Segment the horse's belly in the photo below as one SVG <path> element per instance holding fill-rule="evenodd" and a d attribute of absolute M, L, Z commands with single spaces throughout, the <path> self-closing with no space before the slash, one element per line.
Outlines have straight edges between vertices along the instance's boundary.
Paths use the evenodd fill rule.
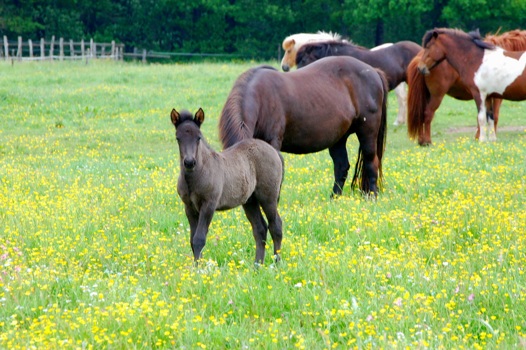
<path fill-rule="evenodd" d="M 281 151 L 289 153 L 301 154 L 319 152 L 332 146 L 347 134 L 356 116 L 356 112 L 354 106 L 346 104 L 346 112 L 325 110 L 314 116 L 304 117 L 291 117 L 287 123 L 281 147 Z"/>

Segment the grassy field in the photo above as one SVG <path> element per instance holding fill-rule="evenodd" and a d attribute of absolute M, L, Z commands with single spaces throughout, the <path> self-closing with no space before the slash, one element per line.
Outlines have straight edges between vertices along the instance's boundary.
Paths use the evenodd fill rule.
<path fill-rule="evenodd" d="M 395 96 L 390 94 L 388 141 L 384 161 L 385 186 L 377 201 L 371 201 L 345 187 L 343 196 L 331 201 L 332 164 L 327 151 L 304 156 L 285 154 L 286 173 L 279 209 L 285 225 L 281 264 L 273 265 L 269 248 L 264 266 L 254 269 L 255 246 L 248 222 L 240 208 L 215 214 L 200 267 L 193 267 L 188 225 L 176 188 L 178 172 L 178 153 L 169 114 L 171 109 L 204 109 L 207 118 L 202 128 L 210 144 L 219 151 L 217 128 L 219 113 L 236 77 L 257 62 L 150 65 L 104 62 L 80 63 L 0 63 L 0 349 L 126 349 L 170 348 L 175 349 L 364 349 L 393 348 L 441 349 L 526 348 L 526 126 L 525 104 L 506 102 L 501 111 L 501 131 L 497 143 L 480 144 L 474 141 L 475 104 L 446 98 L 433 123 L 433 146 L 422 148 L 407 137 L 405 126 L 392 127 L 397 108 Z M 351 161 L 354 165 L 358 143 L 352 136 L 348 145 Z"/>

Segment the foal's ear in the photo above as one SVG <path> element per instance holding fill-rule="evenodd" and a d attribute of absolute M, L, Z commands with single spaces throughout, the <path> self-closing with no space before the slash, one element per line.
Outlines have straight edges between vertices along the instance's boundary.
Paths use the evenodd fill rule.
<path fill-rule="evenodd" d="M 195 114 L 194 120 L 198 125 L 199 126 L 203 123 L 205 118 L 204 114 L 204 110 L 203 112 L 202 108 L 199 108 L 199 109 Z"/>
<path fill-rule="evenodd" d="M 172 123 L 176 128 L 180 119 L 180 114 L 174 109 L 173 108 L 170 115 Z"/>

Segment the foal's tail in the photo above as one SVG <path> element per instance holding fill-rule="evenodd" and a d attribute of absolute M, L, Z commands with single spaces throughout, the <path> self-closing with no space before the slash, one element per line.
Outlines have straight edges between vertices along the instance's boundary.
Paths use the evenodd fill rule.
<path fill-rule="evenodd" d="M 425 82 L 425 76 L 418 71 L 417 66 L 421 55 L 417 55 L 410 63 L 407 69 L 408 95 L 408 113 L 407 118 L 408 134 L 411 139 L 415 139 L 423 132 L 425 115 L 425 108 L 429 101 L 430 97 L 430 93 Z"/>
<path fill-rule="evenodd" d="M 376 142 L 377 140 L 376 154 L 378 158 L 378 172 L 377 185 L 380 190 L 383 185 L 383 181 L 382 160 L 385 149 L 387 130 L 387 105 L 389 89 L 388 86 L 388 82 L 384 72 L 378 69 L 376 70 L 382 81 L 383 97 L 381 109 L 381 119 Z M 355 188 L 359 178 L 361 178 L 360 185 L 361 192 L 368 193 L 371 191 L 369 178 L 368 176 L 363 176 L 363 172 L 364 158 L 362 145 L 360 144 L 358 152 L 358 156 L 353 177 L 351 184 L 351 189 Z"/>

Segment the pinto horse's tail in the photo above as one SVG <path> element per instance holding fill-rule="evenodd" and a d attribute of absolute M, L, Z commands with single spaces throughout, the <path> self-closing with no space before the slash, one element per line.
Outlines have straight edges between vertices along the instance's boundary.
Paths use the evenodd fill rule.
<path fill-rule="evenodd" d="M 381 109 L 381 119 L 377 137 L 377 144 L 376 151 L 378 159 L 378 172 L 377 185 L 380 190 L 383 185 L 383 181 L 382 160 L 385 149 L 387 130 L 387 105 L 389 89 L 388 86 L 388 82 L 384 72 L 378 69 L 376 70 L 382 81 L 383 97 Z M 363 175 L 363 169 L 364 159 L 362 146 L 360 145 L 358 152 L 358 156 L 353 177 L 351 184 L 351 189 L 355 188 L 359 178 L 361 177 L 360 188 L 363 193 L 368 193 L 371 191 L 369 177 Z"/>
<path fill-rule="evenodd" d="M 419 72 L 417 66 L 421 55 L 417 55 L 409 64 L 407 71 L 408 95 L 408 112 L 407 119 L 408 133 L 410 138 L 413 139 L 417 138 L 424 130 L 425 108 L 429 101 L 430 97 L 430 93 L 425 82 L 425 76 Z"/>
<path fill-rule="evenodd" d="M 249 130 L 245 122 L 246 118 L 243 102 L 246 98 L 248 91 L 248 86 L 251 81 L 257 72 L 262 69 L 269 69 L 276 70 L 273 67 L 264 65 L 250 69 L 239 76 L 232 89 L 222 110 L 219 123 L 219 135 L 224 149 L 225 149 L 244 139 L 251 138 L 253 137 L 253 130 Z"/>

